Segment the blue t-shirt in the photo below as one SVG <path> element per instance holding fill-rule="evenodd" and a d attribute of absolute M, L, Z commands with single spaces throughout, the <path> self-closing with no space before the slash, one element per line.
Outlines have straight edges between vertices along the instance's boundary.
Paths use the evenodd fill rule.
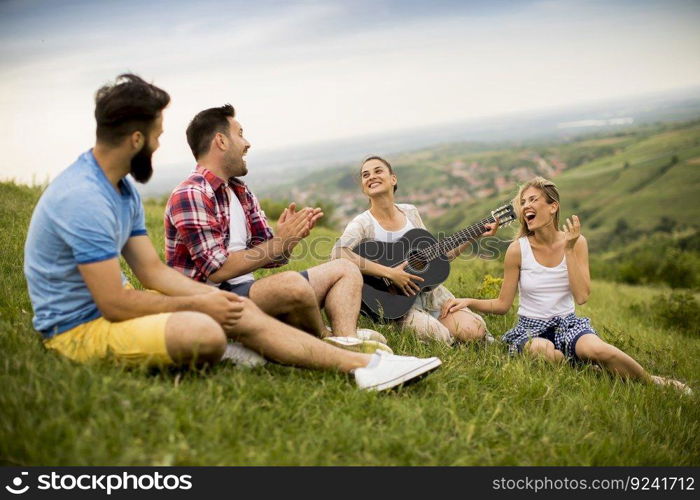
<path fill-rule="evenodd" d="M 24 270 L 34 311 L 33 325 L 46 339 L 102 316 L 78 269 L 78 265 L 102 261 L 118 257 L 130 236 L 146 235 L 144 211 L 140 197 L 132 181 L 124 177 L 119 184 L 121 194 L 116 191 L 98 164 L 91 150 L 84 153 L 52 182 L 43 194 L 34 210 L 25 245 Z"/>

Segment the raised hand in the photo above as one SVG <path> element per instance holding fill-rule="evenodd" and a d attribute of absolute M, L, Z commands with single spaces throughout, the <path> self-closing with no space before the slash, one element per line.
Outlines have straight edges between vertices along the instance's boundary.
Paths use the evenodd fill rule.
<path fill-rule="evenodd" d="M 285 224 L 289 218 L 290 214 L 296 213 L 296 203 L 292 202 L 291 202 L 288 207 L 285 207 L 285 208 L 280 215 L 280 216 L 277 223 L 278 225 L 278 230 L 280 224 Z"/>
<path fill-rule="evenodd" d="M 580 222 L 578 216 L 574 215 L 569 219 L 567 217 L 566 222 L 563 226 L 562 229 L 565 234 L 565 243 L 567 248 L 573 249 L 577 241 L 581 234 L 580 227 Z"/>
<path fill-rule="evenodd" d="M 406 295 L 415 295 L 420 292 L 420 288 L 416 282 L 417 281 L 424 282 L 423 278 L 409 273 L 404 270 L 408 263 L 406 260 L 398 266 L 391 269 L 389 278 L 394 284 L 398 288 Z"/>
<path fill-rule="evenodd" d="M 284 222 L 286 222 L 288 215 L 289 211 L 289 207 L 285 207 L 285 208 L 280 215 L 279 219 L 277 224 L 284 224 Z M 293 203 L 289 205 L 291 206 L 294 205 Z"/>

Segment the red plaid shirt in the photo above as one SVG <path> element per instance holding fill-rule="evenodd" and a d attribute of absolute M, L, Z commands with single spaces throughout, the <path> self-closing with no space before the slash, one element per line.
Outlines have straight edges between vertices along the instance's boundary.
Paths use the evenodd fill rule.
<path fill-rule="evenodd" d="M 230 210 L 229 192 L 226 188 L 227 183 L 202 166 L 197 166 L 196 170 L 174 189 L 168 201 L 164 217 L 165 231 L 165 250 L 167 264 L 193 279 L 204 282 L 224 264 L 228 257 Z M 236 195 L 240 202 L 246 219 L 248 239 L 247 244 L 248 249 L 274 237 L 272 231 L 256 197 L 242 181 L 233 178 L 228 181 L 228 185 Z M 264 267 L 278 267 L 286 262 L 278 261 Z"/>

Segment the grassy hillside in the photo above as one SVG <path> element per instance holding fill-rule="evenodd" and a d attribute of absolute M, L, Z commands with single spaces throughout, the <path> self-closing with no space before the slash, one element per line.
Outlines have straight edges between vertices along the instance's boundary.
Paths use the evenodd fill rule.
<path fill-rule="evenodd" d="M 46 351 L 31 326 L 31 309 L 22 272 L 22 248 L 30 215 L 39 190 L 0 183 L 0 222 L 5 242 L 0 247 L 0 351 L 0 465 L 41 465 L 563 465 L 700 465 L 700 369 L 700 336 L 684 326 L 665 323 L 650 313 L 662 290 L 594 282 L 591 301 L 578 312 L 590 316 L 602 336 L 630 353 L 653 373 L 676 376 L 692 385 L 696 395 L 687 398 L 670 389 L 618 381 L 587 367 L 552 366 L 522 358 L 510 359 L 501 344 L 448 347 L 437 344 L 420 344 L 408 332 L 392 326 L 377 325 L 398 353 L 440 356 L 444 363 L 440 370 L 415 386 L 385 394 L 359 392 L 345 375 L 301 370 L 272 364 L 251 370 L 222 365 L 205 372 L 191 370 L 150 373 L 124 370 L 106 363 L 79 366 Z M 447 284 L 458 295 L 487 296 L 495 292 L 482 277 L 501 273 L 498 262 L 459 259 Z M 300 246 L 292 267 L 300 270 L 326 258 L 335 232 L 317 229 L 308 241 L 316 253 L 312 255 Z M 162 252 L 162 204 L 147 205 L 147 225 L 158 250 Z M 513 309 L 504 317 L 486 317 L 490 330 L 498 336 L 512 324 L 515 314 Z"/>
<path fill-rule="evenodd" d="M 580 214 L 587 235 L 592 241 L 601 243 L 616 227 L 620 219 L 636 231 L 647 231 L 656 228 L 666 217 L 682 227 L 700 228 L 700 205 L 696 201 L 700 178 L 700 123 L 695 122 L 649 134 L 639 134 L 633 138 L 621 138 L 615 149 L 577 166 L 568 168 L 553 178 L 562 192 L 562 215 Z M 447 230 L 461 227 L 500 201 L 515 196 L 515 188 L 474 202 L 464 203 L 434 221 L 435 226 Z M 576 146 L 588 145 L 592 141 L 584 141 Z M 597 144 L 607 139 L 598 139 Z"/>

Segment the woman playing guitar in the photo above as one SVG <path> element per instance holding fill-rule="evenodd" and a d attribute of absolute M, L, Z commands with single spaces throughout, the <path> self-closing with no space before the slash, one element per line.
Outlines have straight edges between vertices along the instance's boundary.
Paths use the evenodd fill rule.
<path fill-rule="evenodd" d="M 362 257 L 351 250 L 364 240 L 394 242 L 411 229 L 425 227 L 415 206 L 408 204 L 396 204 L 394 194 L 397 188 L 397 177 L 388 161 L 378 156 L 370 156 L 363 161 L 360 172 L 362 192 L 369 197 L 370 209 L 356 216 L 348 225 L 332 250 L 332 258 L 345 258 L 357 264 L 363 274 L 388 279 L 405 295 L 418 295 L 417 300 L 407 314 L 400 319 L 403 325 L 412 328 L 421 339 L 434 339 L 450 344 L 455 340 L 466 341 L 482 339 L 487 335 L 485 321 L 466 306 L 456 309 L 439 318 L 442 305 L 455 296 L 441 285 L 428 292 L 421 292 L 416 282 L 423 281 L 420 277 L 405 271 L 407 261 L 396 267 L 388 267 Z M 469 243 L 465 243 L 446 255 L 451 260 L 458 256 Z M 485 226 L 488 230 L 482 236 L 492 236 L 498 228 L 496 223 Z"/>

